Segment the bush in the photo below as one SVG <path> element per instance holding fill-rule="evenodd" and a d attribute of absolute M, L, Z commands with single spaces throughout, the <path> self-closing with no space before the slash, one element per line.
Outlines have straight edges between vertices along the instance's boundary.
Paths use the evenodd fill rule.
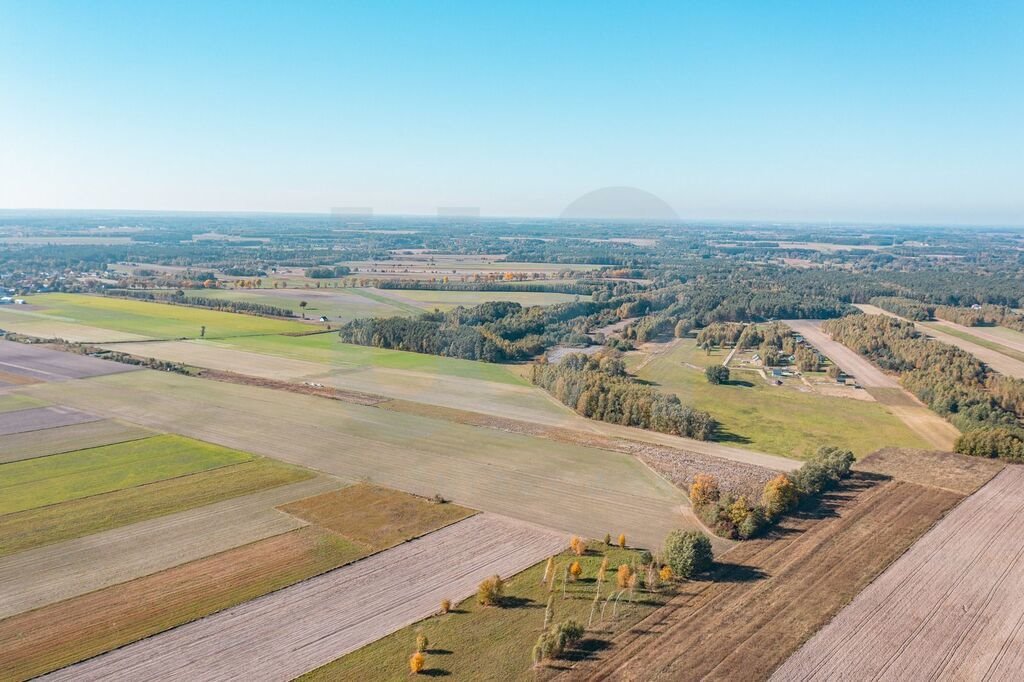
<path fill-rule="evenodd" d="M 545 659 L 552 659 L 561 656 L 566 649 L 570 648 L 581 640 L 585 631 L 582 625 L 572 618 L 562 623 L 552 626 L 540 636 L 533 650 L 533 656 L 535 663 L 539 663 Z"/>
<path fill-rule="evenodd" d="M 730 378 L 730 373 L 728 367 L 721 365 L 711 365 L 705 369 L 705 375 L 709 383 L 717 385 L 727 383 Z"/>
<path fill-rule="evenodd" d="M 416 652 L 409 658 L 409 666 L 411 673 L 418 674 L 423 671 L 425 664 L 425 657 L 421 652 Z"/>
<path fill-rule="evenodd" d="M 774 519 L 796 506 L 798 499 L 798 488 L 786 474 L 779 474 L 766 483 L 762 497 L 762 504 L 766 518 Z"/>
<path fill-rule="evenodd" d="M 715 478 L 706 474 L 699 474 L 694 477 L 690 490 L 690 496 L 691 504 L 695 507 L 699 507 L 714 503 L 718 501 L 720 497 L 720 490 L 717 482 Z"/>
<path fill-rule="evenodd" d="M 690 531 L 674 530 L 667 537 L 664 546 L 663 555 L 673 574 L 688 579 L 705 572 L 710 569 L 713 563 L 713 553 L 710 540 L 704 533 L 697 531 Z"/>
<path fill-rule="evenodd" d="M 794 475 L 794 482 L 801 495 L 815 497 L 828 490 L 834 488 L 839 481 L 849 475 L 850 469 L 855 459 L 851 451 L 823 445 Z"/>
<path fill-rule="evenodd" d="M 496 575 L 486 579 L 479 584 L 477 592 L 477 602 L 482 605 L 487 606 L 493 606 L 500 605 L 502 598 L 504 587 L 504 583 L 500 576 Z"/>
<path fill-rule="evenodd" d="M 572 536 L 570 543 L 570 550 L 577 556 L 581 556 L 586 553 L 587 547 L 586 541 L 582 538 L 577 536 Z"/>
<path fill-rule="evenodd" d="M 625 564 L 621 564 L 618 568 L 616 578 L 618 589 L 626 589 L 629 585 L 629 580 L 632 574 L 632 571 L 629 565 Z"/>
<path fill-rule="evenodd" d="M 625 549 L 626 545 L 626 538 L 625 534 L 620 534 L 618 537 L 618 544 L 620 548 Z"/>
<path fill-rule="evenodd" d="M 574 561 L 570 567 L 569 573 L 573 581 L 578 580 L 582 574 L 582 567 L 578 561 Z"/>
<path fill-rule="evenodd" d="M 447 614 L 451 609 L 451 601 L 448 599 L 443 599 L 440 606 L 441 606 L 440 610 L 441 614 Z"/>

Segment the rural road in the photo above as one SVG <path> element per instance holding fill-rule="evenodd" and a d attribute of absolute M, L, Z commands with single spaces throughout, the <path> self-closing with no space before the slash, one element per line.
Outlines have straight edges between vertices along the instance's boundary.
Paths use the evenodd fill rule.
<path fill-rule="evenodd" d="M 442 599 L 460 600 L 474 593 L 479 582 L 491 575 L 510 576 L 566 548 L 565 535 L 491 514 L 479 514 L 435 532 L 322 575 L 45 676 L 45 680 L 91 681 L 108 679 L 213 681 L 222 680 L 290 680 L 412 623 L 436 613 Z"/>
<path fill-rule="evenodd" d="M 1024 538 L 1016 522 L 1024 510 L 1024 469 L 1011 465 L 953 510 L 776 671 L 773 681 L 856 679 L 1019 680 L 1024 666 Z"/>

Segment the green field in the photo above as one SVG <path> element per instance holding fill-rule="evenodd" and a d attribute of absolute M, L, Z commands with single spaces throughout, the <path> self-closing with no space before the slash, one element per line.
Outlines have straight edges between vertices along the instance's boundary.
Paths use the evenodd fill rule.
<path fill-rule="evenodd" d="M 252 461 L 136 486 L 0 516 L 0 556 L 43 545 L 87 535 L 279 486 L 311 478 L 313 472 L 267 459 L 259 458 Z"/>
<path fill-rule="evenodd" d="M 248 454 L 178 436 L 163 435 L 144 439 L 0 465 L 0 515 L 41 507 L 243 462 L 253 459 Z"/>
<path fill-rule="evenodd" d="M 10 394 L 6 395 L 0 395 L 0 413 L 15 411 L 45 406 L 49 404 L 44 401 L 16 394 Z"/>
<path fill-rule="evenodd" d="M 300 337 L 268 336 L 236 338 L 219 343 L 238 349 L 325 364 L 326 369 L 351 369 L 374 368 L 404 370 L 516 385 L 529 385 L 526 381 L 501 365 L 496 364 L 342 343 L 336 334 L 327 333 Z"/>
<path fill-rule="evenodd" d="M 309 331 L 309 326 L 302 323 L 196 308 L 141 301 L 74 294 L 53 293 L 34 295 L 25 299 L 33 307 L 27 312 L 17 311 L 13 314 L 30 316 L 33 320 L 76 324 L 151 338 L 198 338 L 205 325 L 205 338 L 218 338 L 259 334 L 271 334 Z"/>
<path fill-rule="evenodd" d="M 388 300 L 381 296 L 368 296 L 365 289 L 324 287 L 319 289 L 236 289 L 198 290 L 188 291 L 187 294 L 223 300 L 248 302 L 274 306 L 290 310 L 298 317 L 304 312 L 308 318 L 316 319 L 325 314 L 332 323 L 338 324 L 361 318 L 420 314 L 425 311 L 418 307 Z M 299 305 L 304 300 L 307 304 L 305 308 Z"/>
<path fill-rule="evenodd" d="M 756 372 L 733 370 L 730 385 L 712 385 L 704 378 L 703 367 L 723 362 L 727 351 L 715 350 L 709 355 L 697 348 L 695 339 L 681 339 L 667 351 L 653 358 L 636 373 L 662 390 L 676 393 L 684 404 L 710 412 L 721 424 L 721 440 L 764 452 L 801 458 L 823 445 L 832 445 L 851 449 L 859 458 L 883 446 L 928 447 L 923 441 L 878 403 L 804 392 L 790 385 L 770 386 Z M 627 357 L 631 371 L 649 357 L 644 352 Z"/>
<path fill-rule="evenodd" d="M 545 564 L 539 564 L 506 581 L 506 589 L 509 605 L 502 607 L 482 607 L 472 598 L 465 600 L 451 613 L 432 617 L 398 631 L 299 678 L 303 682 L 349 679 L 378 680 L 398 680 L 408 678 L 408 659 L 414 651 L 417 633 L 423 632 L 430 640 L 426 657 L 426 673 L 431 676 L 449 676 L 458 680 L 537 680 L 530 654 L 543 626 L 545 608 L 549 595 L 547 588 L 540 584 Z M 592 553 L 579 559 L 584 572 L 580 581 L 568 585 L 567 598 L 562 600 L 561 581 L 556 585 L 553 622 L 560 622 L 572 618 L 584 625 L 588 623 L 596 587 L 594 578 L 602 558 L 598 553 Z M 666 601 L 670 595 L 667 591 L 652 593 L 638 590 L 633 604 L 623 595 L 615 620 L 611 619 L 612 607 L 606 609 L 604 626 L 587 631 L 585 636 L 591 646 L 638 621 Z M 637 552 L 612 548 L 608 552 L 610 566 L 601 596 L 606 597 L 614 584 L 614 574 L 618 564 L 631 564 Z M 556 576 L 566 563 L 576 558 L 564 553 L 557 558 Z M 555 661 L 554 665 L 564 665 L 566 661 Z"/>
<path fill-rule="evenodd" d="M 569 294 L 542 292 L 500 292 L 478 291 L 442 291 L 407 289 L 388 290 L 389 295 L 415 302 L 427 309 L 449 310 L 457 306 L 473 306 L 492 301 L 512 301 L 524 306 L 547 305 L 573 301 L 578 298 L 589 299 L 589 297 L 579 297 Z"/>

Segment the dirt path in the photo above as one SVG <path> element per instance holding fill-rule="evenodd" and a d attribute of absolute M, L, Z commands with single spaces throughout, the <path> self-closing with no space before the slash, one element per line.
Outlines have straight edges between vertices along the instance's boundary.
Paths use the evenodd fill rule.
<path fill-rule="evenodd" d="M 894 415 L 932 447 L 944 450 L 951 450 L 959 432 L 954 426 L 936 414 L 900 385 L 895 378 L 886 374 L 867 359 L 822 332 L 820 320 L 784 320 L 783 322 L 803 337 L 848 374 L 852 376 Z"/>
<path fill-rule="evenodd" d="M 776 672 L 774 680 L 818 680 L 847 679 L 1015 680 L 1024 668 L 1024 539 L 1015 521 L 1024 511 L 1024 468 L 1009 466 L 939 523 Z"/>
<path fill-rule="evenodd" d="M 274 506 L 331 490 L 342 485 L 337 479 L 322 476 L 313 479 L 82 537 L 17 553 L 0 559 L 0 581 L 5 587 L 0 594 L 0 619 L 114 584 L 123 582 L 306 525 L 296 518 L 275 510 Z"/>
<path fill-rule="evenodd" d="M 481 580 L 492 574 L 510 576 L 565 548 L 564 535 L 490 514 L 480 514 L 366 559 L 197 621 L 149 638 L 42 678 L 49 680 L 152 679 L 171 680 L 289 680 L 436 612 L 441 599 L 459 600 L 472 594 Z"/>

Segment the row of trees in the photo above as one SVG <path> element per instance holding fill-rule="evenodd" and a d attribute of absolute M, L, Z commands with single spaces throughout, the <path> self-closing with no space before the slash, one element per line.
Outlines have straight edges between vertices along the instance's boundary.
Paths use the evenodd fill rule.
<path fill-rule="evenodd" d="M 560 401 L 588 418 L 704 440 L 712 439 L 717 428 L 717 423 L 710 414 L 682 405 L 677 396 L 662 393 L 650 387 L 637 383 L 625 374 L 621 361 L 601 355 L 570 354 L 558 364 L 539 363 L 532 367 L 532 382 L 548 391 Z"/>
<path fill-rule="evenodd" d="M 870 302 L 888 311 L 914 321 L 926 321 L 932 319 L 939 319 L 970 327 L 979 326 L 1001 326 L 1024 332 L 1024 316 L 1006 306 L 991 304 L 984 304 L 977 307 L 965 307 L 930 304 L 911 299 L 899 297 L 875 297 Z"/>
<path fill-rule="evenodd" d="M 289 309 L 260 303 L 187 295 L 181 290 L 163 293 L 140 290 L 105 290 L 105 295 L 156 302 L 199 307 L 222 311 L 263 316 L 294 317 L 294 312 Z"/>
<path fill-rule="evenodd" d="M 314 267 L 305 269 L 305 276 L 312 279 L 327 279 L 345 277 L 351 273 L 351 268 L 348 266 L 327 266 L 323 267 Z"/>
<path fill-rule="evenodd" d="M 1024 414 L 1024 381 L 995 374 L 972 355 L 960 349 L 920 335 L 910 322 L 883 316 L 854 315 L 824 323 L 823 329 L 837 340 L 870 359 L 884 369 L 900 374 L 903 385 L 939 414 L 944 416 L 965 433 L 955 447 L 962 452 L 1015 459 L 1021 457 L 1016 445 L 1024 433 L 1020 421 Z M 965 435 L 970 432 L 989 429 L 1002 429 L 994 434 Z M 1010 439 L 1004 437 L 1003 431 L 1013 435 Z"/>
<path fill-rule="evenodd" d="M 721 491 L 715 478 L 705 474 L 695 476 L 689 492 L 691 503 L 698 516 L 715 534 L 732 539 L 748 539 L 756 536 L 786 513 L 802 503 L 814 502 L 824 492 L 837 486 L 841 480 L 849 476 L 854 457 L 851 451 L 826 446 L 821 448 L 792 475 L 780 474 L 767 482 L 760 501 L 751 500 L 742 495 L 737 497 Z"/>

